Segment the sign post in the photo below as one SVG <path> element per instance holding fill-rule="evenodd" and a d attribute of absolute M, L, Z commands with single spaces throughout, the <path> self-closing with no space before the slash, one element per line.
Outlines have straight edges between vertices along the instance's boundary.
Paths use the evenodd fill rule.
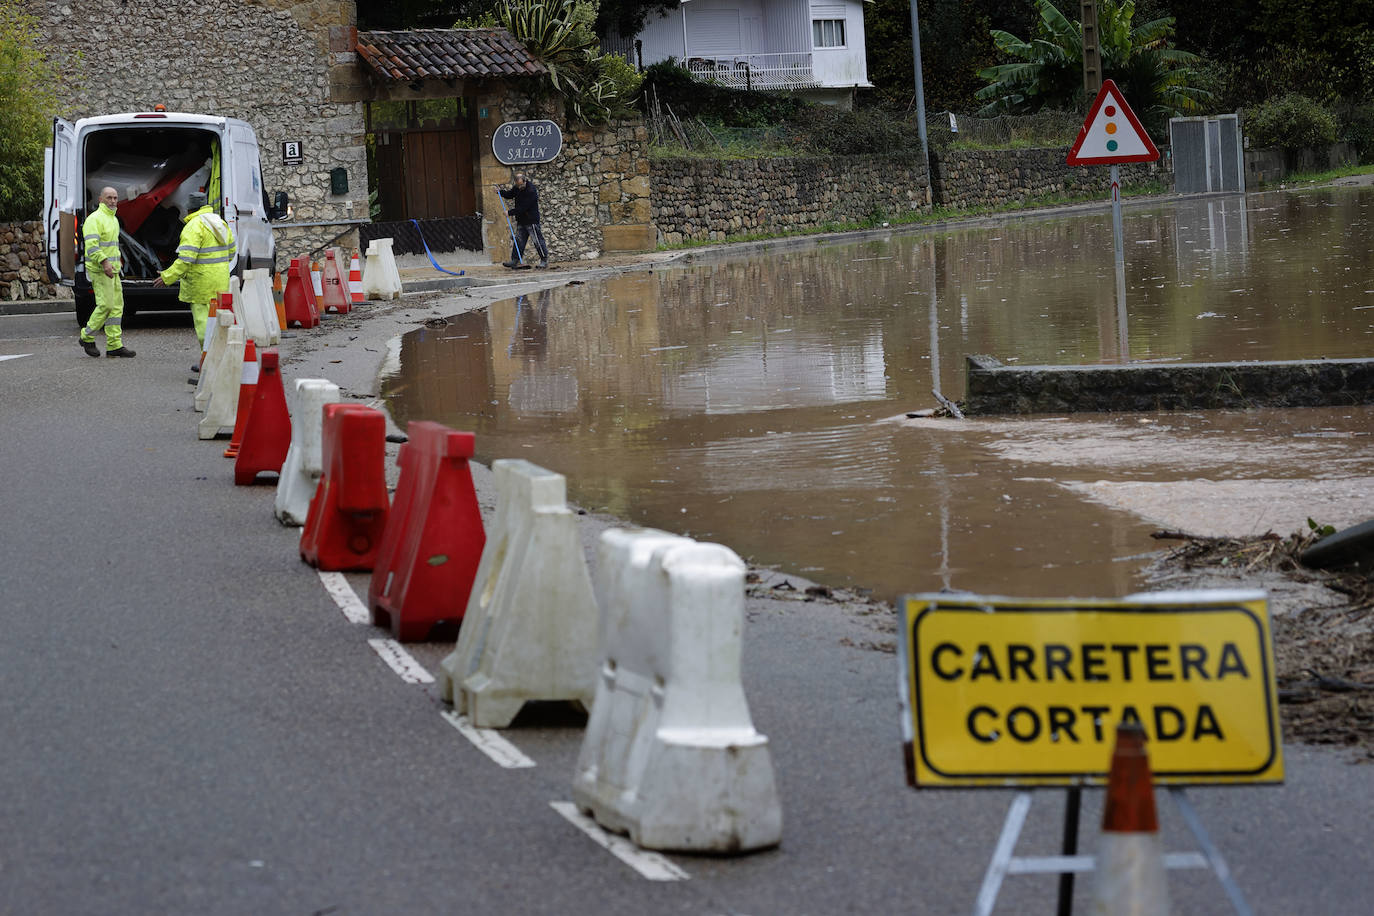
<path fill-rule="evenodd" d="M 1072 166 L 1110 164 L 1110 174 L 1119 331 L 1122 360 L 1127 358 L 1124 247 L 1120 197 L 1119 163 L 1157 161 L 1160 153 L 1111 79 L 1104 81 L 1068 154 L 1067 163 Z"/>
<path fill-rule="evenodd" d="M 1182 786 L 1283 782 L 1284 775 L 1277 695 L 1267 601 L 1263 591 L 1229 590 L 1141 595 L 1119 600 L 1018 600 L 946 593 L 907 596 L 902 603 L 898 647 L 903 679 L 903 729 L 908 783 L 915 787 L 1066 787 L 1070 792 L 1062 856 L 1040 859 L 1012 855 L 1032 799 L 1024 790 L 1014 800 L 974 911 L 989 913 L 1006 874 L 1091 872 L 1093 858 L 1077 855 L 1077 790 L 1105 784 L 1117 724 L 1139 723 L 1149 739 L 1155 784 L 1167 785 L 1203 852 L 1166 854 L 1166 867 L 1210 867 L 1217 873 L 1237 913 L 1249 912 L 1222 859 L 1183 794 Z M 1068 910 L 1061 883 L 1060 913 Z"/>

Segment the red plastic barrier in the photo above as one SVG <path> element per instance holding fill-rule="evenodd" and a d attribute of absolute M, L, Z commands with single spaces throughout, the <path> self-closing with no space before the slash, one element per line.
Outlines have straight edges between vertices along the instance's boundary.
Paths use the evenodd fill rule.
<path fill-rule="evenodd" d="M 324 571 L 371 571 L 390 515 L 385 480 L 385 416 L 377 410 L 356 404 L 326 404 L 323 416 L 323 475 L 311 502 L 300 544 L 300 555 L 305 562 Z"/>
<path fill-rule="evenodd" d="M 279 475 L 291 443 L 291 426 L 279 364 L 279 350 L 273 347 L 263 350 L 259 377 L 249 415 L 244 428 L 242 441 L 235 463 L 235 485 L 248 485 L 254 483 L 258 475 L 265 472 Z"/>
<path fill-rule="evenodd" d="M 469 464 L 474 451 L 474 434 L 456 431 L 435 422 L 421 421 L 408 424 L 408 440 L 397 459 L 401 470 L 391 517 L 382 540 L 368 591 L 373 624 L 389 627 L 400 642 L 426 639 L 435 623 L 462 620 L 486 540 Z"/>
<path fill-rule="evenodd" d="M 235 458 L 239 453 L 255 396 L 255 392 L 260 373 L 260 369 L 255 342 L 250 338 L 245 341 L 245 347 L 241 373 L 241 380 L 236 410 L 235 425 L 229 445 L 224 452 L 224 457 Z"/>
<path fill-rule="evenodd" d="M 287 282 L 283 295 L 287 326 L 296 325 L 305 328 L 311 328 L 321 324 L 308 267 L 303 259 L 293 258 L 290 263 Z"/>
<path fill-rule="evenodd" d="M 326 260 L 322 273 L 322 296 L 321 311 L 333 310 L 343 315 L 350 311 L 351 305 L 346 279 L 334 250 L 330 249 L 326 253 Z"/>
<path fill-rule="evenodd" d="M 171 174 L 146 193 L 118 202 L 116 211 L 125 231 L 136 234 L 147 218 L 167 197 L 181 186 L 197 169 L 197 165 L 190 165 Z"/>

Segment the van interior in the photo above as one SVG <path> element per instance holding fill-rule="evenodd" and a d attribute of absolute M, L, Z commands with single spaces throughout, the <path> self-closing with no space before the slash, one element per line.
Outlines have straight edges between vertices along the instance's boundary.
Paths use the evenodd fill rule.
<path fill-rule="evenodd" d="M 109 128 L 90 133 L 85 148 L 84 201 L 85 213 L 97 206 L 101 188 L 114 186 L 119 198 L 117 209 L 122 229 L 123 276 L 127 279 L 152 279 L 173 261 L 191 191 L 205 190 L 210 180 L 214 158 L 219 155 L 219 140 L 213 131 L 187 127 L 152 128 L 142 124 L 132 128 Z"/>

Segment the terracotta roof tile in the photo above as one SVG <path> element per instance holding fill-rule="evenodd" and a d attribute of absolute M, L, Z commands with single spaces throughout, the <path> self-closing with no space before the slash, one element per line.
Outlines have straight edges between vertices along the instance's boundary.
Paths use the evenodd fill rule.
<path fill-rule="evenodd" d="M 485 77 L 533 76 L 547 73 L 545 66 L 505 29 L 420 29 L 404 31 L 363 31 L 358 33 L 357 52 L 361 60 L 380 77 L 393 80 L 454 79 Z"/>

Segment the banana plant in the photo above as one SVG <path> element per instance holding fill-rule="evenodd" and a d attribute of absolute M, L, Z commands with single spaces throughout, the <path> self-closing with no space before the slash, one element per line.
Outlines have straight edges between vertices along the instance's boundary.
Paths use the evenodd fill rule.
<path fill-rule="evenodd" d="M 1168 46 L 1175 27 L 1174 17 L 1162 17 L 1134 26 L 1135 0 L 1102 0 L 1099 7 L 1100 53 L 1104 75 L 1114 80 L 1151 132 L 1160 133 L 1172 115 L 1201 113 L 1212 101 L 1212 94 L 1196 85 L 1199 56 Z M 1013 60 L 981 70 L 978 75 L 989 82 L 974 97 L 988 103 L 977 113 L 982 116 L 1030 113 L 1046 108 L 1069 110 L 1083 107 L 1082 72 L 1083 49 L 1080 24 L 1059 11 L 1053 0 L 1036 0 L 1039 18 L 1036 37 L 1026 41 L 999 29 L 989 32 L 999 52 Z"/>

